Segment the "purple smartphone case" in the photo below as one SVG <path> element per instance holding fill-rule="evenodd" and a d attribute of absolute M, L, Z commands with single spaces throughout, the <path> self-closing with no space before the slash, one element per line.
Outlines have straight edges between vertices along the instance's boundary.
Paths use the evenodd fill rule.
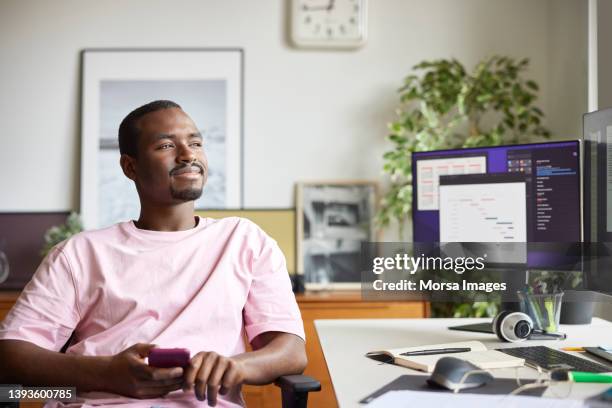
<path fill-rule="evenodd" d="M 190 359 L 190 354 L 189 350 L 182 348 L 154 348 L 149 351 L 148 360 L 148 364 L 153 367 L 161 368 L 182 367 L 189 365 Z"/>

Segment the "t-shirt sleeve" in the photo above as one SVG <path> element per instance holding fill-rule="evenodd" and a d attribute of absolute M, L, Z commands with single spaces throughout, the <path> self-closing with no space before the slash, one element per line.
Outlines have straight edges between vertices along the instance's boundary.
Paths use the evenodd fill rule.
<path fill-rule="evenodd" d="M 0 324 L 0 339 L 13 339 L 27 341 L 47 349 L 59 351 L 71 335 L 79 320 L 79 314 L 76 302 L 76 290 L 69 262 L 62 250 L 56 246 L 45 258 L 38 268 L 33 277 L 23 290 L 17 301 L 4 320 Z"/>
<path fill-rule="evenodd" d="M 299 309 L 293 293 L 284 255 L 275 241 L 262 232 L 264 236 L 262 250 L 254 256 L 252 264 L 252 274 L 253 278 L 243 313 L 245 324 L 245 331 L 250 342 L 261 333 L 275 331 L 294 334 L 305 340 L 304 329 Z"/>

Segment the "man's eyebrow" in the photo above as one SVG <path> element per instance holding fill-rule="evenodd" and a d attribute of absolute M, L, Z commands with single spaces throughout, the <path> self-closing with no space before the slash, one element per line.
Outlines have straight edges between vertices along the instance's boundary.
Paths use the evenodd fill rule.
<path fill-rule="evenodd" d="M 170 139 L 174 140 L 176 137 L 175 135 L 171 134 L 164 133 L 160 133 L 153 136 L 153 140 L 154 142 L 159 140 L 166 139 Z"/>
<path fill-rule="evenodd" d="M 169 139 L 173 140 L 176 139 L 176 135 L 173 134 L 161 133 L 153 136 L 153 141 L 155 142 L 164 139 Z M 196 132 L 189 135 L 189 138 L 197 138 L 203 140 L 203 136 L 200 132 Z"/>

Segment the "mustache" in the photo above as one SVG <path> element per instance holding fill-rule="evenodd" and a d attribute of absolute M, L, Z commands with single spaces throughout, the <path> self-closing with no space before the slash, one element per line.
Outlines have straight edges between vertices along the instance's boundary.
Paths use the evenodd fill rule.
<path fill-rule="evenodd" d="M 199 168 L 201 173 L 204 174 L 205 172 L 204 166 L 201 163 L 197 162 L 192 162 L 190 163 L 181 165 L 176 167 L 170 171 L 170 175 L 174 175 L 175 173 L 176 172 L 182 170 L 186 168 L 194 167 L 198 167 Z"/>

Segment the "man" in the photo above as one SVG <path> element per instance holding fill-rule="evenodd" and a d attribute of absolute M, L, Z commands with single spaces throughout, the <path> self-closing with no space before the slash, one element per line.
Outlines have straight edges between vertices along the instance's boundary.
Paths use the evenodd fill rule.
<path fill-rule="evenodd" d="M 202 137 L 194 123 L 178 104 L 170 101 L 155 101 L 132 111 L 122 122 L 119 129 L 120 163 L 125 175 L 135 182 L 142 208 L 138 221 L 125 222 L 100 230 L 83 232 L 57 245 L 45 259 L 0 327 L 0 382 L 44 386 L 76 386 L 83 405 L 160 406 L 201 406 L 204 399 L 211 405 L 229 406 L 242 405 L 240 384 L 265 384 L 284 374 L 301 373 L 306 365 L 303 324 L 290 285 L 284 258 L 275 241 L 251 222 L 238 218 L 215 220 L 194 216 L 194 202 L 202 193 L 208 170 Z M 144 359 L 154 346 L 188 348 L 192 354 L 190 365 L 184 368 L 151 368 Z M 245 353 L 243 333 L 248 337 L 254 351 Z M 66 354 L 58 352 L 70 337 Z"/>

